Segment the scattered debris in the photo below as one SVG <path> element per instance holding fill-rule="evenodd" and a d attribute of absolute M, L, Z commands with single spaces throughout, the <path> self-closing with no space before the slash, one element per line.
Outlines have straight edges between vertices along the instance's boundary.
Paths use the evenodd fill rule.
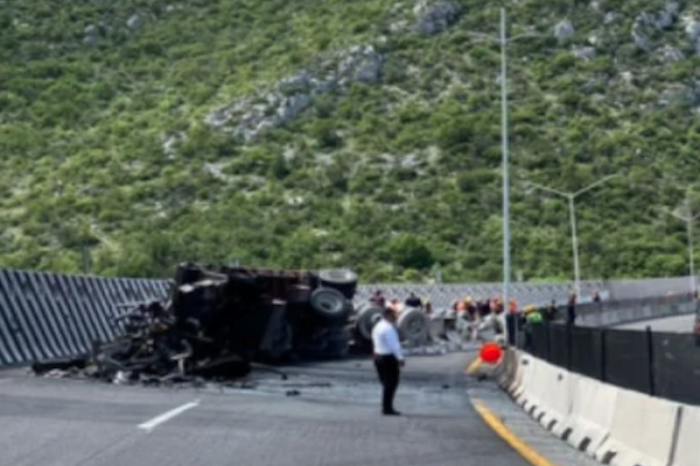
<path fill-rule="evenodd" d="M 371 352 L 371 331 L 384 309 L 374 304 L 361 305 L 356 311 L 352 303 L 357 289 L 357 275 L 349 270 L 289 271 L 203 266 L 186 263 L 178 268 L 167 296 L 159 301 L 115 305 L 118 312 L 110 318 L 120 336 L 108 342 L 95 342 L 89 354 L 74 358 L 38 362 L 31 367 L 36 375 L 55 378 L 91 378 L 117 384 L 138 384 L 160 387 L 186 383 L 196 387 L 206 387 L 211 382 L 222 388 L 254 389 L 258 386 L 245 377 L 253 370 L 272 372 L 285 382 L 288 375 L 270 364 L 295 363 L 301 360 L 336 359 L 347 356 L 351 346 L 366 354 Z M 423 308 L 403 306 L 399 311 L 397 324 L 407 355 L 437 355 L 473 349 L 475 343 L 464 340 L 465 330 L 455 327 L 453 317 L 436 315 L 429 317 Z M 289 396 L 297 396 L 299 385 L 282 382 Z M 327 384 L 305 384 L 302 388 L 331 386 Z"/>
<path fill-rule="evenodd" d="M 353 311 L 352 302 L 357 286 L 357 275 L 348 270 L 309 272 L 257 270 L 234 267 L 207 268 L 192 264 L 183 264 L 178 268 L 169 296 L 165 300 L 129 306 L 127 312 L 112 318 L 122 331 L 121 337 L 109 342 L 95 342 L 91 353 L 81 358 L 37 363 L 32 368 L 37 375 L 64 373 L 75 370 L 83 375 L 121 384 L 139 382 L 146 384 L 189 382 L 199 383 L 203 380 L 228 380 L 244 377 L 250 372 L 252 361 L 277 363 L 300 358 L 312 359 L 344 357 L 347 353 L 350 341 L 348 330 L 349 318 Z"/>

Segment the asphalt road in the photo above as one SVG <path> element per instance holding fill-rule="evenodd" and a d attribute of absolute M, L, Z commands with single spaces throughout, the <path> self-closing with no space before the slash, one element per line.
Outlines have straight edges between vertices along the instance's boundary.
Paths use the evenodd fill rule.
<path fill-rule="evenodd" d="M 379 393 L 369 361 L 351 360 L 286 369 L 289 375 L 287 381 L 274 374 L 255 375 L 253 382 L 255 388 L 223 388 L 219 386 L 175 388 L 155 388 L 110 385 L 90 381 L 36 378 L 0 371 L 0 466 L 152 466 L 156 465 L 345 466 L 364 465 L 439 466 L 523 466 L 527 464 L 486 426 L 470 406 L 465 393 L 466 384 L 479 383 L 465 380 L 463 371 L 470 358 L 465 353 L 431 357 L 414 357 L 409 360 L 396 405 L 405 415 L 398 418 L 384 417 L 379 414 Z"/>
<path fill-rule="evenodd" d="M 650 326 L 653 331 L 662 332 L 692 333 L 695 319 L 695 315 L 685 315 L 683 316 L 678 316 L 661 319 L 646 321 L 630 324 L 620 326 L 621 329 L 630 329 L 643 330 Z"/>

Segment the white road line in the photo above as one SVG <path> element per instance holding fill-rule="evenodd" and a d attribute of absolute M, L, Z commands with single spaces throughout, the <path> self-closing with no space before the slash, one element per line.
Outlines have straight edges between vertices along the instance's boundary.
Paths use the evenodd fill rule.
<path fill-rule="evenodd" d="M 183 413 L 188 410 L 193 408 L 199 405 L 199 399 L 194 401 L 183 405 L 173 409 L 158 416 L 146 422 L 139 425 L 138 428 L 149 432 L 159 425 L 166 422 L 171 419 Z"/>

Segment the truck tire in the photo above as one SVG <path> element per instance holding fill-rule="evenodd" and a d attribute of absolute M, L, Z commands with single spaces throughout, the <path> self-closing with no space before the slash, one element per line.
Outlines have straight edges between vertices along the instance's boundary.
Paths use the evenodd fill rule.
<path fill-rule="evenodd" d="M 349 351 L 350 343 L 350 334 L 345 328 L 339 327 L 341 328 L 334 328 L 330 330 L 327 336 L 327 342 L 324 354 L 325 358 L 336 359 L 341 359 L 346 357 Z"/>
<path fill-rule="evenodd" d="M 429 339 L 429 322 L 427 317 L 424 312 L 416 308 L 406 308 L 399 316 L 397 324 L 400 334 L 407 342 L 411 346 L 418 346 L 427 344 Z"/>
<path fill-rule="evenodd" d="M 321 286 L 328 288 L 333 288 L 339 291 L 348 299 L 352 300 L 357 290 L 358 277 L 353 271 L 346 269 L 333 269 L 329 270 L 322 270 L 318 272 L 318 276 Z"/>
<path fill-rule="evenodd" d="M 327 323 L 340 324 L 347 322 L 352 309 L 352 305 L 341 292 L 335 289 L 322 287 L 313 291 L 310 297 L 310 303 L 318 318 L 322 321 Z"/>
<path fill-rule="evenodd" d="M 356 331 L 359 336 L 366 341 L 371 341 L 371 335 L 373 327 L 379 320 L 383 312 L 383 307 L 369 303 L 364 305 L 358 310 L 356 324 Z"/>

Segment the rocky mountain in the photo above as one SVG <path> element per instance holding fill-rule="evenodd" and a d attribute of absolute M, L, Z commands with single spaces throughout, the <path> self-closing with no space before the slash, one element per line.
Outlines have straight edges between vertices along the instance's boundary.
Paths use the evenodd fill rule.
<path fill-rule="evenodd" d="M 1 2 L 0 25 L 0 266 L 141 276 L 169 276 L 175 263 L 185 259 L 214 262 L 235 261 L 254 266 L 298 268 L 352 266 L 368 281 L 421 281 L 440 273 L 444 281 L 499 280 L 501 253 L 501 162 L 499 8 L 507 6 L 511 41 L 508 48 L 514 270 L 527 280 L 569 278 L 572 265 L 567 200 L 530 187 L 532 182 L 572 193 L 612 173 L 620 176 L 576 198 L 583 278 L 679 275 L 687 271 L 686 225 L 666 212 L 700 208 L 700 48 L 700 7 L 689 1 L 624 0 L 497 2 L 478 0 L 266 0 L 82 0 Z"/>

